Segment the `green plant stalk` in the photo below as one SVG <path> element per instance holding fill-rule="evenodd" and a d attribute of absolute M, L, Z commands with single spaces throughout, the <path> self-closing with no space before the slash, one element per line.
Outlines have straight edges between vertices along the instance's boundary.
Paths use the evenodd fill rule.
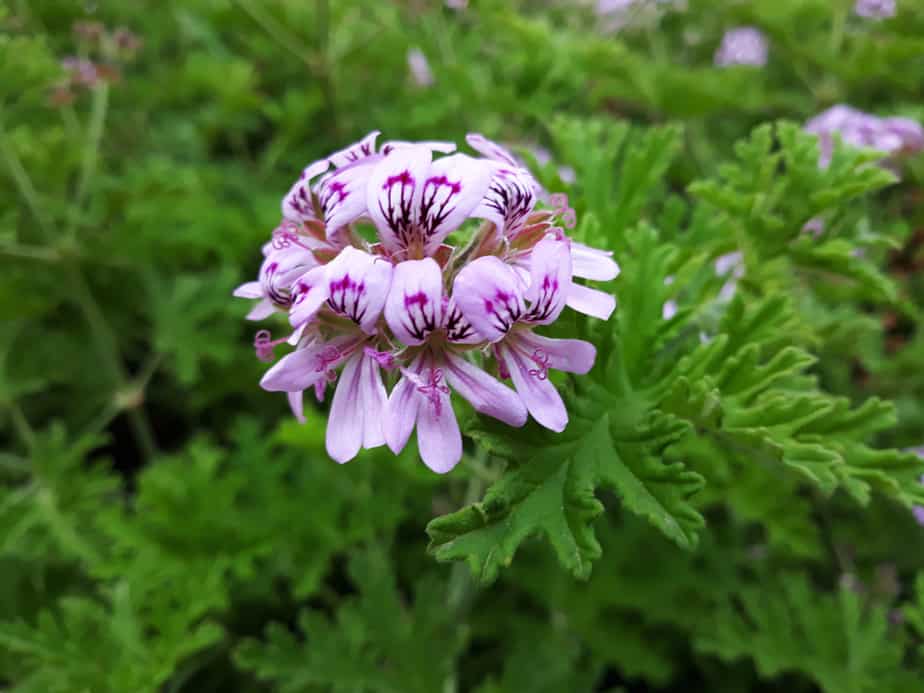
<path fill-rule="evenodd" d="M 117 389 L 123 392 L 131 387 L 129 378 L 125 370 L 114 334 L 79 268 L 72 265 L 66 265 L 62 274 L 68 285 L 70 296 L 77 304 L 90 327 L 93 340 L 102 367 L 107 369 Z M 54 242 L 53 229 L 39 202 L 38 195 L 30 177 L 10 145 L 2 120 L 0 120 L 0 156 L 12 176 L 21 196 L 37 221 L 39 229 L 49 244 Z M 156 447 L 150 425 L 143 411 L 138 406 L 127 410 L 130 425 L 145 458 L 149 459 L 156 454 Z"/>
<path fill-rule="evenodd" d="M 87 137 L 82 160 L 79 180 L 72 209 L 73 213 L 70 226 L 69 235 L 72 239 L 76 235 L 77 219 L 73 217 L 78 215 L 84 203 L 90 183 L 96 172 L 99 157 L 100 145 L 105 124 L 108 107 L 109 85 L 104 81 L 100 86 L 93 91 L 93 97 Z"/>

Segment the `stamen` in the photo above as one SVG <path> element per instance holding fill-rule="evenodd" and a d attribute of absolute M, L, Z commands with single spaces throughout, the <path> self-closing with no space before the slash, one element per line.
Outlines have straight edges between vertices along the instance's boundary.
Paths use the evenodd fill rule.
<path fill-rule="evenodd" d="M 528 374 L 540 380 L 547 380 L 551 360 L 549 355 L 543 350 L 539 348 L 536 348 L 530 358 L 538 367 L 534 369 L 529 369 Z"/>
<path fill-rule="evenodd" d="M 272 361 L 275 357 L 274 350 L 277 345 L 287 341 L 287 338 L 282 338 L 275 340 L 271 340 L 271 332 L 268 330 L 260 330 L 255 335 L 253 345 L 258 359 L 263 362 L 267 362 Z"/>
<path fill-rule="evenodd" d="M 309 250 L 311 249 L 300 241 L 297 234 L 287 228 L 279 227 L 273 231 L 272 238 L 272 247 L 277 250 L 288 248 L 293 244 L 304 249 Z"/>
<path fill-rule="evenodd" d="M 317 357 L 317 363 L 315 372 L 319 373 L 327 371 L 326 377 L 330 380 L 332 374 L 335 378 L 336 375 L 329 367 L 341 358 L 341 352 L 337 347 L 330 345 L 325 348 Z"/>
<path fill-rule="evenodd" d="M 555 208 L 555 215 L 560 218 L 566 229 L 573 229 L 576 225 L 577 220 L 575 210 L 568 205 L 568 196 L 564 193 L 555 193 L 550 196 L 550 202 Z"/>
<path fill-rule="evenodd" d="M 364 354 L 377 362 L 379 366 L 387 370 L 391 370 L 396 367 L 396 363 L 393 354 L 389 352 L 379 351 L 367 345 L 364 349 Z"/>
<path fill-rule="evenodd" d="M 442 403 L 441 394 L 449 394 L 450 390 L 448 386 L 442 383 L 443 374 L 441 369 L 429 369 L 429 374 L 428 379 L 424 385 L 418 385 L 417 390 L 428 398 L 435 411 L 436 417 L 439 418 L 442 412 Z"/>

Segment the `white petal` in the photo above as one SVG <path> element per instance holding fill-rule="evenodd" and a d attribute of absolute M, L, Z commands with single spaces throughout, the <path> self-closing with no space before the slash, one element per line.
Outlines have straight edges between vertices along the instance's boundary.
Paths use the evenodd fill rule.
<path fill-rule="evenodd" d="M 419 400 L 416 394 L 416 385 L 406 377 L 402 377 L 394 388 L 386 404 L 383 424 L 384 428 L 384 435 L 387 445 L 394 454 L 399 454 L 404 448 L 414 428 L 417 418 Z"/>
<path fill-rule="evenodd" d="M 514 391 L 462 357 L 451 353 L 446 353 L 446 376 L 449 384 L 479 412 L 496 418 L 512 426 L 521 427 L 527 420 L 527 411 L 521 400 Z"/>
<path fill-rule="evenodd" d="M 255 321 L 262 320 L 276 312 L 276 307 L 269 299 L 262 299 L 256 303 L 246 316 L 247 320 Z"/>
<path fill-rule="evenodd" d="M 596 355 L 596 349 L 592 344 L 583 340 L 571 339 L 553 339 L 534 334 L 531 330 L 521 330 L 517 336 L 518 345 L 538 361 L 547 363 L 549 368 L 561 371 L 584 374 L 590 371 L 593 366 Z"/>
<path fill-rule="evenodd" d="M 330 155 L 328 159 L 335 167 L 340 168 L 348 165 L 356 161 L 375 155 L 376 151 L 376 139 L 381 133 L 377 130 L 371 132 L 358 142 Z"/>
<path fill-rule="evenodd" d="M 441 326 L 443 322 L 442 301 L 442 275 L 439 265 L 431 257 L 421 260 L 407 261 L 400 263 L 395 267 L 391 286 L 385 306 L 385 318 L 392 331 L 401 342 L 409 346 L 422 344 L 433 330 Z"/>
<path fill-rule="evenodd" d="M 443 326 L 449 341 L 458 344 L 476 344 L 485 340 L 477 331 L 476 331 L 458 306 L 453 298 L 449 298 L 445 303 L 443 314 Z"/>
<path fill-rule="evenodd" d="M 492 179 L 483 199 L 472 212 L 472 216 L 490 220 L 507 236 L 515 235 L 523 226 L 527 218 L 533 211 L 536 201 L 536 181 L 525 169 L 502 166 L 496 166 Z"/>
<path fill-rule="evenodd" d="M 327 266 L 326 281 L 328 304 L 336 312 L 351 319 L 367 333 L 372 334 L 383 309 L 392 279 L 393 266 L 385 259 L 348 246 Z"/>
<path fill-rule="evenodd" d="M 557 319 L 564 307 L 571 288 L 571 253 L 567 242 L 546 237 L 533 248 L 530 259 L 530 285 L 525 296 L 530 305 L 526 318 L 530 322 L 540 324 L 549 324 Z"/>
<path fill-rule="evenodd" d="M 237 297 L 255 299 L 264 297 L 260 281 L 251 281 L 240 285 L 234 289 L 233 296 Z"/>
<path fill-rule="evenodd" d="M 300 423 L 304 424 L 306 421 L 304 414 L 303 399 L 304 391 L 299 391 L 297 392 L 291 392 L 287 393 L 287 398 L 292 412 L 296 419 Z"/>
<path fill-rule="evenodd" d="M 362 353 L 354 355 L 346 364 L 340 376 L 330 409 L 326 435 L 326 449 L 331 458 L 340 463 L 347 462 L 356 456 L 362 446 L 364 426 L 363 400 L 360 386 L 362 377 Z"/>
<path fill-rule="evenodd" d="M 355 163 L 340 168 L 322 180 L 318 187 L 318 197 L 329 238 L 344 226 L 353 222 L 366 214 L 366 188 L 371 174 L 374 169 L 374 160 L 361 159 Z"/>
<path fill-rule="evenodd" d="M 383 423 L 387 400 L 387 394 L 382 380 L 380 368 L 374 359 L 364 355 L 362 359 L 362 368 L 360 384 L 362 399 L 363 433 L 362 437 L 363 448 L 368 449 L 380 446 L 385 444 Z"/>
<path fill-rule="evenodd" d="M 479 333 L 488 341 L 495 342 L 503 338 L 517 320 L 521 318 L 525 312 L 522 286 L 513 269 L 496 257 L 490 256 L 476 259 L 464 267 L 455 278 L 453 289 L 453 298 L 464 316 Z"/>
<path fill-rule="evenodd" d="M 572 268 L 574 276 L 593 280 L 606 281 L 614 279 L 619 273 L 619 266 L 612 258 L 612 252 L 591 247 L 578 242 L 572 241 L 571 246 Z"/>
<path fill-rule="evenodd" d="M 281 207 L 283 217 L 288 220 L 299 224 L 316 218 L 311 187 L 311 180 L 326 171 L 329 166 L 329 161 L 325 159 L 313 163 L 304 170 L 297 181 L 292 185 L 289 191 L 283 199 Z"/>
<path fill-rule="evenodd" d="M 607 320 L 615 309 L 616 303 L 613 295 L 572 282 L 567 298 L 567 305 L 574 310 L 599 319 Z"/>
<path fill-rule="evenodd" d="M 499 348 L 499 352 L 509 373 L 517 392 L 531 415 L 539 424 L 556 432 L 562 432 L 568 423 L 568 415 L 560 395 L 544 373 L 542 365 L 533 361 L 521 351 L 503 343 Z"/>
<path fill-rule="evenodd" d="M 377 229 L 381 240 L 386 249 L 392 252 L 406 248 L 414 242 L 422 245 L 418 224 L 422 191 L 432 157 L 431 151 L 422 145 L 397 148 L 376 164 L 370 176 L 367 189 L 367 210 Z"/>
<path fill-rule="evenodd" d="M 446 236 L 461 225 L 483 198 L 491 181 L 492 169 L 482 161 L 463 154 L 456 154 L 438 159 L 432 163 L 422 189 L 419 223 L 424 239 L 424 247 L 427 254 L 434 252 Z"/>
<path fill-rule="evenodd" d="M 292 286 L 292 303 L 289 315 L 290 324 L 296 327 L 302 325 L 313 317 L 328 297 L 327 266 L 320 266 L 310 270 L 297 279 Z"/>
<path fill-rule="evenodd" d="M 478 133 L 471 133 L 466 136 L 466 141 L 473 149 L 489 159 L 501 162 L 514 167 L 519 167 L 519 164 L 514 156 L 504 147 Z"/>
<path fill-rule="evenodd" d="M 461 460 L 462 450 L 462 442 L 460 430 L 447 392 L 439 391 L 439 406 L 428 400 L 422 400 L 419 405 L 417 420 L 417 436 L 420 455 L 425 464 L 433 471 L 441 474 L 449 471 Z"/>

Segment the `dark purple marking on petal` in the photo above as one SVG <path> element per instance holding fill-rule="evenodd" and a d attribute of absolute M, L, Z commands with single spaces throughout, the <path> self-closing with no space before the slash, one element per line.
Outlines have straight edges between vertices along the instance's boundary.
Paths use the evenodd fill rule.
<path fill-rule="evenodd" d="M 406 310 L 402 324 L 407 331 L 417 340 L 422 340 L 437 327 L 436 323 L 435 306 L 430 305 L 431 303 L 426 293 L 422 291 L 413 294 L 404 296 L 404 305 Z"/>
<path fill-rule="evenodd" d="M 484 301 L 485 312 L 489 315 L 493 326 L 498 330 L 502 332 L 507 332 L 522 315 L 522 313 L 516 297 L 498 288 L 495 293 L 493 299 L 489 298 Z"/>
<path fill-rule="evenodd" d="M 434 235 L 436 231 L 454 210 L 456 205 L 449 205 L 454 197 L 460 193 L 462 189 L 461 181 L 451 181 L 446 175 L 430 176 L 424 183 L 420 211 L 420 217 L 424 238 L 428 239 Z"/>
<path fill-rule="evenodd" d="M 552 314 L 555 308 L 556 299 L 559 291 L 559 283 L 558 278 L 552 275 L 545 275 L 540 285 L 540 293 L 536 300 L 531 306 L 525 318 L 531 321 L 540 321 L 547 320 Z"/>
<path fill-rule="evenodd" d="M 474 334 L 474 330 L 470 323 L 466 320 L 458 306 L 453 304 L 446 317 L 445 328 L 449 340 L 455 342 L 465 341 L 471 338 Z"/>
<path fill-rule="evenodd" d="M 379 209 L 389 227 L 401 243 L 407 247 L 414 234 L 412 208 L 413 198 L 416 181 L 408 169 L 388 177 L 381 187 L 386 192 L 387 202 L 387 208 L 383 207 L 381 196 L 378 202 Z M 395 194 L 396 187 L 398 189 L 396 201 Z"/>
<path fill-rule="evenodd" d="M 336 312 L 360 324 L 364 318 L 367 308 L 366 302 L 361 300 L 366 292 L 365 281 L 354 281 L 347 272 L 339 279 L 329 281 L 329 290 L 328 305 Z"/>
<path fill-rule="evenodd" d="M 513 234 L 520 228 L 535 206 L 536 198 L 530 182 L 521 175 L 507 169 L 499 169 L 495 174 L 485 198 L 485 204 L 496 211 L 504 220 L 504 233 L 508 236 Z"/>

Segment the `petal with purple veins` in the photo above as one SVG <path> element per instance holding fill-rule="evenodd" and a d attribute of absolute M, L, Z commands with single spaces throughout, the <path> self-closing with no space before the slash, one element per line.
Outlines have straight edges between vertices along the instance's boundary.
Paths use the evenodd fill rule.
<path fill-rule="evenodd" d="M 289 314 L 290 324 L 294 327 L 299 327 L 312 318 L 328 298 L 327 266 L 320 266 L 312 269 L 301 276 L 293 283 L 291 292 L 292 302 Z"/>
<path fill-rule="evenodd" d="M 496 161 L 501 162 L 513 167 L 519 167 L 520 165 L 512 153 L 502 146 L 478 133 L 469 133 L 466 137 L 466 141 L 470 147 L 487 158 Z"/>
<path fill-rule="evenodd" d="M 380 131 L 375 130 L 366 135 L 362 140 L 332 154 L 328 158 L 331 163 L 337 168 L 342 168 L 362 159 L 376 155 L 376 139 L 381 134 Z"/>
<path fill-rule="evenodd" d="M 446 236 L 461 225 L 483 198 L 491 181 L 491 167 L 479 160 L 463 154 L 455 154 L 438 159 L 432 163 L 423 184 L 420 200 L 419 225 L 423 239 L 424 249 L 427 254 L 432 254 Z"/>
<path fill-rule="evenodd" d="M 329 238 L 343 227 L 355 221 L 366 214 L 366 187 L 374 167 L 374 161 L 360 160 L 354 163 L 338 169 L 321 181 L 317 188 L 318 198 Z"/>
<path fill-rule="evenodd" d="M 492 179 L 483 199 L 472 212 L 472 216 L 489 220 L 495 224 L 505 236 L 513 236 L 523 228 L 527 219 L 534 209 L 536 201 L 536 183 L 534 178 L 524 169 L 502 165 L 494 167 Z"/>
<path fill-rule="evenodd" d="M 568 242 L 547 238 L 539 242 L 533 249 L 530 259 L 530 284 L 525 296 L 531 307 L 524 319 L 534 324 L 549 324 L 557 319 L 565 305 L 572 285 L 571 251 Z"/>
<path fill-rule="evenodd" d="M 373 334 L 385 303 L 392 279 L 393 267 L 389 261 L 352 247 L 347 247 L 327 266 L 326 279 L 327 304 L 337 313 L 351 319 L 366 333 Z"/>
<path fill-rule="evenodd" d="M 431 257 L 420 260 L 413 260 L 400 263 L 395 267 L 391 287 L 385 305 L 384 313 L 386 321 L 394 334 L 401 342 L 409 346 L 422 344 L 433 331 L 443 325 L 442 274 L 438 264 Z"/>
<path fill-rule="evenodd" d="M 432 157 L 431 151 L 422 145 L 397 148 L 376 164 L 370 175 L 366 192 L 368 213 L 376 227 L 384 247 L 391 252 L 407 248 L 413 241 L 422 246 L 418 224 L 420 217 L 420 204 L 425 179 L 429 170 Z"/>
<path fill-rule="evenodd" d="M 476 331 L 489 341 L 495 342 L 503 338 L 512 327 L 525 313 L 522 285 L 513 269 L 496 257 L 489 256 L 476 259 L 464 267 L 455 278 L 453 289 L 453 299 L 465 317 L 469 321 Z"/>

